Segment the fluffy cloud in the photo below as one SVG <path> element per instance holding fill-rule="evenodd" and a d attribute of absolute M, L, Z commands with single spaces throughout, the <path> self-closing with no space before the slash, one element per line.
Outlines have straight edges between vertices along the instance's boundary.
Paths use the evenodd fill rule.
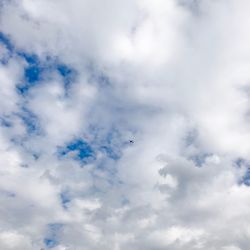
<path fill-rule="evenodd" d="M 211 250 L 247 250 L 250 242 L 249 212 L 250 198 L 250 182 L 249 153 L 250 147 L 249 116 L 249 75 L 250 53 L 249 46 L 250 4 L 243 0 L 215 1 L 176 0 L 98 1 L 33 0 L 9 1 L 2 0 L 0 4 L 0 153 L 0 249 L 15 249 L 96 250 L 103 249 L 126 250 L 196 249 Z"/>

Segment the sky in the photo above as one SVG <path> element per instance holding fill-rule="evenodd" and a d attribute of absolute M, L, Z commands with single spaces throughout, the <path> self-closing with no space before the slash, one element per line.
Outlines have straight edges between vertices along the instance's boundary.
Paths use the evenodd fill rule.
<path fill-rule="evenodd" d="M 248 250 L 250 243 L 250 72 L 250 2 L 242 0 L 29 0 L 0 0 L 0 250 L 223 250 Z"/>

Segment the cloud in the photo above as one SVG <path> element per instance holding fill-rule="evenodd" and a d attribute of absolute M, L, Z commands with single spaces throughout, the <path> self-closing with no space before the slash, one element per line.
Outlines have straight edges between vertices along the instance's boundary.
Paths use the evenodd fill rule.
<path fill-rule="evenodd" d="M 250 4 L 242 0 L 219 1 L 171 0 L 102 1 L 58 0 L 0 1 L 0 202 L 0 249 L 15 249 L 96 250 L 103 249 L 126 250 L 196 249 L 211 250 L 248 250 L 250 236 L 249 223 L 249 154 L 249 57 L 249 12 Z"/>

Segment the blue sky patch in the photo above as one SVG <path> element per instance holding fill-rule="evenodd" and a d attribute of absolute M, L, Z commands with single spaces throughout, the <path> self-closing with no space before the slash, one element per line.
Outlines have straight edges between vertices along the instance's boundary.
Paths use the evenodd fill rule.
<path fill-rule="evenodd" d="M 45 238 L 44 240 L 44 244 L 45 244 L 47 248 L 53 248 L 57 246 L 59 244 L 57 240 L 50 238 Z"/>
<path fill-rule="evenodd" d="M 94 151 L 90 145 L 86 142 L 81 139 L 76 139 L 67 144 L 65 147 L 59 148 L 59 155 L 62 156 L 66 156 L 78 161 L 85 163 L 89 162 L 89 160 L 93 160 L 95 158 L 95 154 Z"/>
<path fill-rule="evenodd" d="M 53 224 L 48 224 L 48 231 L 47 235 L 44 239 L 44 243 L 47 248 L 52 248 L 56 247 L 59 243 L 58 237 L 60 233 L 63 228 L 63 224 L 59 223 L 51 223 Z"/>
<path fill-rule="evenodd" d="M 62 78 L 62 79 L 66 93 L 71 84 L 75 81 L 76 77 L 76 71 L 65 64 L 58 63 L 50 58 L 49 59 L 48 57 L 46 61 L 39 61 L 39 58 L 35 55 L 30 55 L 26 53 L 23 52 L 18 54 L 23 57 L 26 61 L 28 64 L 26 68 L 25 66 L 24 73 L 24 78 L 22 83 L 17 85 L 17 89 L 19 93 L 23 95 L 27 93 L 29 90 L 31 88 L 42 82 L 45 76 L 48 77 L 57 71 Z"/>
<path fill-rule="evenodd" d="M 34 65 L 39 63 L 39 59 L 37 55 L 34 54 L 30 54 L 23 51 L 19 51 L 18 53 L 17 51 L 17 55 L 21 57 L 30 65 Z"/>
<path fill-rule="evenodd" d="M 8 36 L 4 34 L 1 32 L 0 33 L 0 43 L 2 43 L 11 53 L 14 49 L 14 47 L 12 43 L 11 42 L 11 41 Z"/>
<path fill-rule="evenodd" d="M 12 122 L 11 122 L 9 117 L 8 117 L 2 116 L 4 117 L 0 117 L 0 126 L 10 128 L 8 127 L 12 127 Z"/>
<path fill-rule="evenodd" d="M 246 160 L 243 158 L 240 157 L 238 158 L 233 162 L 237 165 L 236 166 L 240 168 L 241 167 L 245 165 L 246 164 Z"/>
<path fill-rule="evenodd" d="M 240 184 L 243 184 L 247 186 L 250 186 L 250 168 L 248 167 L 243 177 L 242 178 L 241 177 Z"/>
<path fill-rule="evenodd" d="M 20 94 L 24 95 L 28 92 L 30 88 L 40 83 L 44 74 L 46 70 L 46 66 L 44 66 L 42 62 L 40 62 L 37 56 L 32 54 L 30 54 L 23 52 L 19 52 L 18 55 L 25 59 L 28 65 L 24 68 L 23 82 L 17 85 L 17 89 L 19 93 Z"/>
<path fill-rule="evenodd" d="M 38 65 L 27 66 L 29 67 L 25 68 L 24 73 L 25 79 L 28 83 L 32 85 L 33 84 L 39 81 L 40 79 L 41 81 L 41 76 L 43 72 L 43 69 L 37 64 Z"/>
<path fill-rule="evenodd" d="M 61 192 L 60 195 L 61 205 L 62 203 L 63 208 L 67 209 L 67 207 L 71 200 L 69 193 L 70 192 L 64 191 L 66 192 Z"/>
<path fill-rule="evenodd" d="M 67 91 L 71 83 L 73 83 L 76 79 L 77 74 L 76 70 L 62 62 L 57 62 L 59 61 L 50 57 L 46 57 L 46 59 L 42 60 L 35 54 L 16 49 L 8 36 L 1 32 L 0 33 L 0 42 L 12 53 L 26 61 L 27 65 L 24 69 L 23 77 L 23 81 L 17 85 L 17 90 L 19 94 L 24 95 L 28 92 L 30 88 L 36 85 L 42 81 L 45 74 L 48 76 L 54 72 L 58 72 L 62 77 L 65 89 Z M 6 59 L 5 61 L 1 63 L 7 63 Z"/>
<path fill-rule="evenodd" d="M 63 78 L 64 86 L 66 90 L 67 91 L 70 85 L 75 81 L 76 77 L 76 71 L 72 68 L 71 68 L 65 64 L 58 64 L 56 67 L 56 69 L 62 77 Z"/>
<path fill-rule="evenodd" d="M 10 40 L 7 36 L 0 32 L 0 46 L 3 46 L 7 51 L 1 54 L 0 57 L 0 63 L 4 65 L 6 65 L 8 62 L 14 48 Z"/>
<path fill-rule="evenodd" d="M 32 112 L 26 108 L 23 107 L 22 110 L 22 112 L 18 113 L 19 118 L 20 117 L 26 128 L 27 133 L 31 135 L 32 134 L 39 134 L 41 132 L 40 129 L 39 121 L 36 115 Z"/>

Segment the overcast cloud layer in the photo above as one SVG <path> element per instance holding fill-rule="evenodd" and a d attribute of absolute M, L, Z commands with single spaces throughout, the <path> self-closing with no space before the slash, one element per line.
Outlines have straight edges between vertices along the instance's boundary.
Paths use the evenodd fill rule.
<path fill-rule="evenodd" d="M 0 0 L 0 250 L 147 250 L 249 250 L 250 242 L 250 45 L 250 2 L 244 0 L 31 0 Z"/>

